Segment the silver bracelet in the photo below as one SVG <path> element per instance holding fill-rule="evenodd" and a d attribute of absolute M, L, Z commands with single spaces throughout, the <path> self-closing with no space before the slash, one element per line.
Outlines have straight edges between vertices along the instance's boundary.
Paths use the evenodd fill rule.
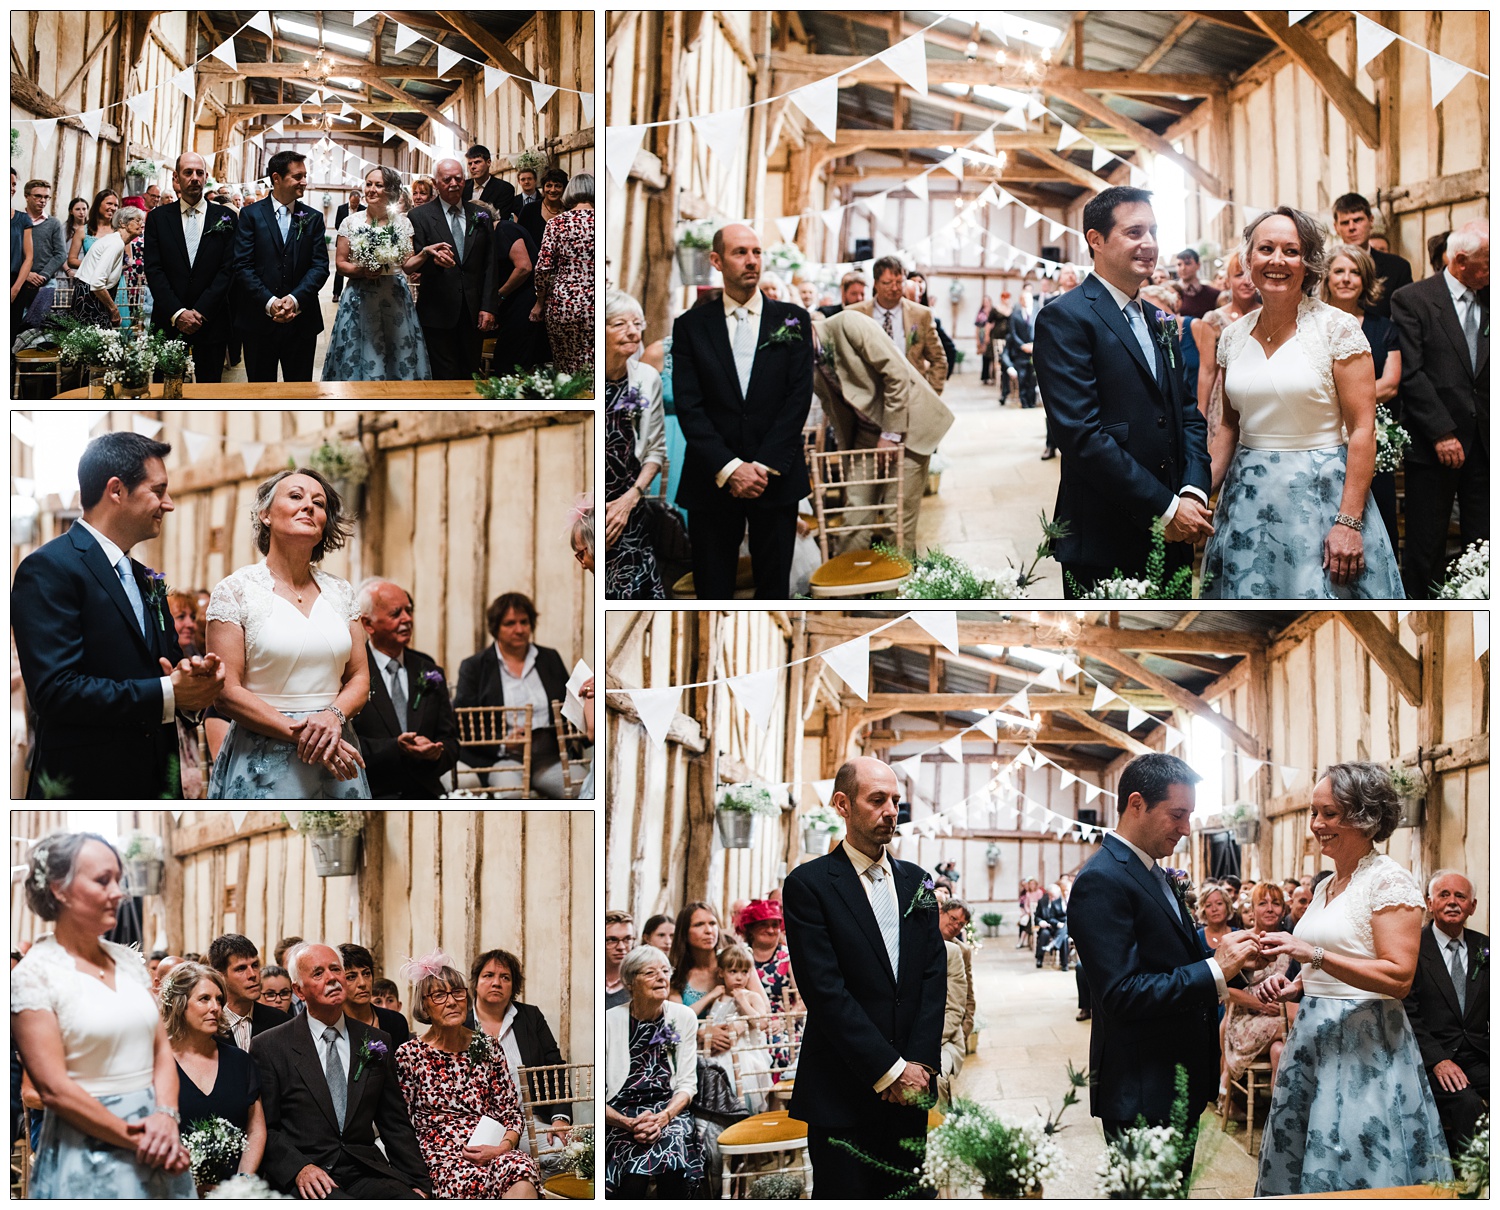
<path fill-rule="evenodd" d="M 180 1126 L 180 1114 L 178 1109 L 162 1106 L 157 1106 L 153 1112 L 167 1116 L 176 1124 Z"/>
<path fill-rule="evenodd" d="M 321 709 L 333 713 L 339 721 L 341 730 L 347 724 L 347 719 L 343 712 L 333 703 Z"/>
<path fill-rule="evenodd" d="M 1334 523 L 1348 527 L 1358 532 L 1362 532 L 1364 525 L 1363 520 L 1339 513 L 1334 517 Z"/>
<path fill-rule="evenodd" d="M 1314 971 L 1321 971 L 1325 954 L 1324 949 L 1320 946 L 1315 946 L 1313 950 L 1313 955 L 1310 964 L 1310 968 Z"/>

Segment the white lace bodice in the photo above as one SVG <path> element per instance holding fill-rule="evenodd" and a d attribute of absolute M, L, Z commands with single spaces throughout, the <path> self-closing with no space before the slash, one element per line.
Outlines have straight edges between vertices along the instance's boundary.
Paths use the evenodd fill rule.
<path fill-rule="evenodd" d="M 1333 374 L 1333 363 L 1371 351 L 1358 319 L 1321 301 L 1304 297 L 1298 307 L 1295 339 L 1285 342 L 1268 360 L 1260 343 L 1250 335 L 1260 313 L 1254 310 L 1227 327 L 1218 340 L 1217 361 L 1226 371 L 1224 391 L 1239 418 L 1239 440 L 1248 448 L 1263 450 L 1304 450 L 1328 448 L 1345 444 L 1343 419 Z"/>
<path fill-rule="evenodd" d="M 68 1074 L 88 1093 L 98 1096 L 141 1090 L 152 1083 L 155 1033 L 160 1018 L 144 958 L 139 951 L 108 941 L 100 942 L 115 961 L 115 989 L 78 969 L 73 958 L 49 934 L 38 940 L 11 973 L 11 1013 L 41 1009 L 55 1014 L 62 1035 Z"/>
<path fill-rule="evenodd" d="M 1331 953 L 1358 959 L 1375 958 L 1372 917 L 1376 911 L 1397 906 L 1424 907 L 1421 890 L 1412 874 L 1390 857 L 1373 851 L 1359 862 L 1347 888 L 1330 905 L 1325 898 L 1330 880 L 1321 881 L 1296 931 L 1297 938 Z M 1323 971 L 1315 972 L 1305 965 L 1302 972 L 1304 990 L 1307 995 L 1346 999 L 1384 999 L 1388 997 L 1353 987 Z"/>
<path fill-rule="evenodd" d="M 413 250 L 413 227 L 407 215 L 400 213 L 390 215 L 388 224 L 380 224 L 393 226 L 396 230 L 398 245 L 403 258 L 409 258 Z M 362 210 L 347 216 L 338 228 L 337 235 L 348 239 L 357 230 L 371 226 L 368 210 Z"/>
<path fill-rule="evenodd" d="M 244 686 L 274 708 L 285 711 L 311 711 L 330 704 L 338 694 L 352 647 L 350 623 L 360 617 L 355 594 L 348 583 L 315 567 L 311 573 L 321 593 L 308 616 L 274 592 L 270 574 L 263 562 L 238 569 L 213 588 L 207 612 L 207 621 L 225 621 L 240 626 L 245 634 Z"/>

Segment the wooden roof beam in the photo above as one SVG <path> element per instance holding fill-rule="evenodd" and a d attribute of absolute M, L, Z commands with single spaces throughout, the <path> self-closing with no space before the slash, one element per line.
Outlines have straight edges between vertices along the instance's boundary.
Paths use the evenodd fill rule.
<path fill-rule="evenodd" d="M 533 71 L 507 49 L 503 43 L 465 12 L 440 11 L 436 14 L 455 31 L 467 39 L 491 60 L 492 64 L 521 79 L 530 80 L 536 79 Z"/>
<path fill-rule="evenodd" d="M 852 154 L 851 145 L 856 145 L 861 149 L 908 150 L 935 149 L 942 146 L 964 146 L 982 131 L 975 130 L 951 130 L 909 129 L 897 131 L 886 129 L 865 129 L 841 126 L 839 131 L 840 137 L 837 143 L 812 143 L 819 150 L 833 150 L 839 155 Z M 992 133 L 997 151 L 1030 151 L 1037 148 L 1048 149 L 1056 147 L 1057 132 L 996 130 Z M 1116 130 L 1091 130 L 1089 137 L 1109 149 L 1119 151 L 1133 149 L 1137 144 L 1136 140 Z"/>
<path fill-rule="evenodd" d="M 1422 667 L 1418 658 L 1406 650 L 1377 614 L 1369 612 L 1354 612 L 1339 609 L 1334 616 L 1347 627 L 1378 666 L 1398 689 L 1410 704 L 1419 707 L 1423 704 Z"/>
<path fill-rule="evenodd" d="M 1104 647 L 1080 647 L 1079 651 L 1123 673 L 1140 684 L 1155 690 L 1174 704 L 1212 723 L 1227 735 L 1235 744 L 1255 758 L 1264 759 L 1265 751 L 1263 744 L 1227 717 L 1215 710 L 1200 697 L 1172 681 L 1149 670 L 1133 657 L 1121 651 Z"/>
<path fill-rule="evenodd" d="M 1105 182 L 1091 171 L 1080 166 L 1062 154 L 1042 148 L 1028 149 L 1027 154 L 1055 168 L 1071 182 L 1097 193 L 1109 187 Z"/>
<path fill-rule="evenodd" d="M 1374 104 L 1360 92 L 1354 81 L 1331 59 L 1325 48 L 1300 26 L 1289 26 L 1286 12 L 1249 11 L 1245 14 L 1268 37 L 1303 69 L 1370 148 L 1378 150 L 1380 143 L 1379 114 Z"/>
<path fill-rule="evenodd" d="M 1153 750 L 1136 738 L 1109 725 L 1083 710 L 1068 709 L 1059 712 L 1092 733 L 1112 746 L 1137 755 L 1147 754 Z"/>
<path fill-rule="evenodd" d="M 1030 646 L 1045 649 L 1067 651 L 1079 646 L 1116 648 L 1129 651 L 1172 651 L 1241 654 L 1266 651 L 1266 637 L 1249 633 L 1178 631 L 1167 629 L 1115 629 L 1097 626 L 1083 626 L 1073 635 L 1062 635 L 1046 624 L 1012 621 L 980 621 L 960 617 L 958 624 L 959 643 L 964 646 Z M 866 615 L 842 616 L 820 611 L 806 614 L 806 628 L 809 636 L 824 636 L 842 641 L 861 636 L 890 620 Z M 908 618 L 886 625 L 879 636 L 894 645 L 927 648 L 932 644 L 932 634 Z"/>
<path fill-rule="evenodd" d="M 1208 97 L 1227 90 L 1227 79 L 1204 73 L 1150 73 L 1135 71 L 1099 71 L 1052 65 L 1040 82 L 1045 87 L 1054 83 L 1067 87 L 1146 95 Z M 820 79 L 838 73 L 841 88 L 863 83 L 893 85 L 902 79 L 881 61 L 853 56 L 773 52 L 769 59 L 774 72 Z M 927 66 L 929 86 L 946 83 L 995 86 L 1020 90 L 1037 87 L 1039 81 L 1020 68 L 976 60 L 928 59 Z"/>
<path fill-rule="evenodd" d="M 968 164 L 965 168 L 965 182 L 973 180 L 985 182 L 1055 184 L 1074 183 L 1072 178 L 1056 170 L 1009 164 L 1002 170 L 988 165 Z M 909 179 L 913 174 L 913 166 L 887 165 L 856 166 L 849 168 L 840 168 L 825 174 L 825 180 L 856 184 L 862 181 L 873 181 L 889 179 Z M 943 191 L 932 188 L 929 180 L 929 191 L 934 195 L 943 195 Z M 963 193 L 961 183 L 958 192 Z"/>
<path fill-rule="evenodd" d="M 241 59 L 233 70 L 217 59 L 204 59 L 197 66 L 199 75 L 216 80 L 243 78 L 280 78 L 303 82 L 306 87 L 323 87 L 315 78 L 309 78 L 308 69 L 297 63 L 248 61 Z M 436 81 L 441 78 L 435 65 L 387 65 L 376 67 L 363 60 L 336 60 L 334 73 L 340 77 L 379 85 L 386 79 Z M 449 75 L 463 72 L 462 66 L 450 70 Z"/>
<path fill-rule="evenodd" d="M 871 691 L 867 705 L 870 711 L 886 710 L 899 713 L 912 712 L 950 711 L 989 712 L 1005 706 L 1014 695 L 1014 691 L 994 694 L 976 693 L 939 693 Z M 1089 710 L 1092 706 L 1093 694 L 1028 692 L 1028 701 L 1033 713 L 1044 713 L 1050 710 L 1073 709 Z M 1175 703 L 1161 691 L 1125 689 L 1118 692 L 1125 700 L 1143 710 L 1168 710 Z"/>
<path fill-rule="evenodd" d="M 1187 13 L 1181 17 L 1173 28 L 1152 51 L 1143 58 L 1136 70 L 1146 72 L 1154 68 L 1198 20 L 1197 14 Z"/>
<path fill-rule="evenodd" d="M 1179 165 L 1205 189 L 1216 196 L 1222 197 L 1225 191 L 1219 180 L 1191 158 L 1175 149 L 1166 139 L 1144 126 L 1110 108 L 1105 102 L 1078 88 L 1055 84 L 1050 76 L 1043 84 L 1044 91 L 1050 96 L 1067 103 L 1131 138 L 1135 143 L 1171 160 Z M 1098 142 L 1097 136 L 1091 132 L 1089 136 Z"/>

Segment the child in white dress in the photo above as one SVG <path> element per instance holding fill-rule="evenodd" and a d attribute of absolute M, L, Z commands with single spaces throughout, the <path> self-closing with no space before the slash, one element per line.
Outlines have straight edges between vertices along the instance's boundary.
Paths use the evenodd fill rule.
<path fill-rule="evenodd" d="M 717 956 L 718 986 L 713 1004 L 707 1014 L 707 1020 L 715 1024 L 729 1024 L 737 1036 L 731 1051 L 709 1056 L 708 1060 L 724 1068 L 733 1079 L 736 1060 L 740 1072 L 736 1090 L 752 1113 L 764 1112 L 771 1084 L 769 1055 L 762 1023 L 771 1010 L 769 1001 L 759 986 L 750 952 L 744 945 L 733 944 L 725 947 Z"/>

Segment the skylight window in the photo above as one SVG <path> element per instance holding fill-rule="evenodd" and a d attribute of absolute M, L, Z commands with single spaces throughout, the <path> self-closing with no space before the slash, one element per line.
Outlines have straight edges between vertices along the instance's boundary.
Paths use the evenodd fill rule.
<path fill-rule="evenodd" d="M 317 27 L 278 17 L 275 24 L 280 32 L 299 38 L 305 39 L 316 45 L 320 42 L 354 51 L 362 55 L 368 55 L 372 42 L 367 38 L 325 30 L 320 37 Z"/>

